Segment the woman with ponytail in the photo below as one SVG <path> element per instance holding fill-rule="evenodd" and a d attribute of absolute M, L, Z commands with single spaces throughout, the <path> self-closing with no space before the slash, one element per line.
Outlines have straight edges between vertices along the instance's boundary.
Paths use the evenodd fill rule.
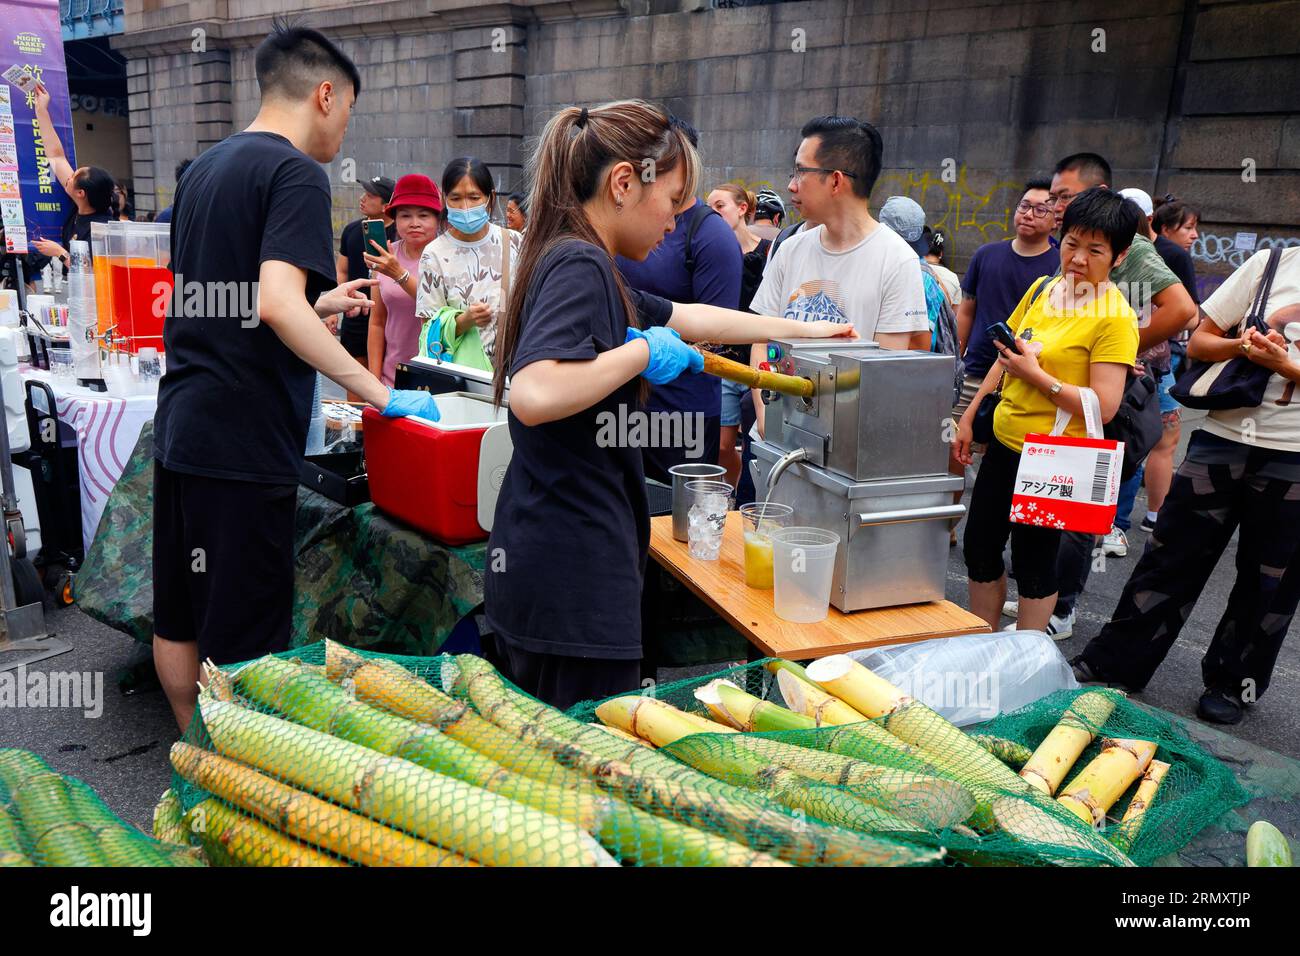
<path fill-rule="evenodd" d="M 710 306 L 677 304 L 627 288 L 613 264 L 615 254 L 640 261 L 674 228 L 674 216 L 694 201 L 700 161 L 684 132 L 660 108 L 641 101 L 622 101 L 591 108 L 566 107 L 548 121 L 529 164 L 531 220 L 496 340 L 495 396 L 500 403 L 510 376 L 509 428 L 514 450 L 499 496 L 486 560 L 485 613 L 496 639 L 497 664 L 520 688 L 558 707 L 638 687 L 640 682 L 642 585 L 650 528 L 642 459 L 641 402 L 647 387 L 702 368 L 702 357 L 681 339 L 727 343 L 762 342 L 772 337 L 846 334 L 850 327 L 763 317 Z"/>
<path fill-rule="evenodd" d="M 92 223 L 117 221 L 121 211 L 118 204 L 117 183 L 108 171 L 100 167 L 86 166 L 74 170 L 69 162 L 50 115 L 50 94 L 43 85 L 38 85 L 35 94 L 35 113 L 43 138 L 46 157 L 50 161 L 54 174 L 77 207 L 64 224 L 59 241 L 46 238 L 33 239 L 32 245 L 43 255 L 62 258 L 65 266 L 69 265 L 69 249 L 73 240 L 89 241 Z"/>

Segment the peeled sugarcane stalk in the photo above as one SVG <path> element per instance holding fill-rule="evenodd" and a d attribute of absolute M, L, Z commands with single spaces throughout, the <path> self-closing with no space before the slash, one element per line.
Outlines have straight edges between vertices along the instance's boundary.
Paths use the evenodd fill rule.
<path fill-rule="evenodd" d="M 704 358 L 704 372 L 754 388 L 773 391 L 809 399 L 813 394 L 814 386 L 810 379 L 758 369 L 705 350 L 701 352 Z"/>
<path fill-rule="evenodd" d="M 462 655 L 457 693 L 470 697 L 479 711 L 505 730 L 537 743 L 592 776 L 600 785 L 648 811 L 719 832 L 797 865 L 889 866 L 930 864 L 936 860 L 935 853 L 795 818 L 759 795 L 727 785 L 643 745 L 628 746 L 508 687 L 485 660 Z"/>
<path fill-rule="evenodd" d="M 493 866 L 524 865 L 584 866 L 616 864 L 589 834 L 568 822 L 404 760 L 226 702 L 211 700 L 200 703 L 203 720 L 217 750 L 225 756 L 251 765 L 296 786 L 327 797 L 344 806 L 473 859 Z"/>
<path fill-rule="evenodd" d="M 813 718 L 817 726 L 853 724 L 868 721 L 867 717 L 855 710 L 843 701 L 805 679 L 799 677 L 789 670 L 782 670 L 777 673 L 777 682 L 783 698 L 791 710 Z"/>
<path fill-rule="evenodd" d="M 1126 790 L 1147 770 L 1158 747 L 1154 742 L 1134 739 L 1114 739 L 1104 741 L 1100 752 L 1063 790 L 1057 801 L 1083 820 L 1098 828 L 1103 827 L 1106 813 Z"/>
<path fill-rule="evenodd" d="M 1093 741 L 1095 734 L 1112 714 L 1115 704 L 1114 699 L 1105 693 L 1098 691 L 1090 691 L 1077 696 L 1056 726 L 1033 752 L 1020 771 L 1020 776 L 1038 791 L 1049 796 L 1054 794 L 1088 745 Z"/>
<path fill-rule="evenodd" d="M 951 723 L 922 703 L 906 695 L 898 688 L 846 655 L 834 655 L 812 662 L 807 671 L 808 677 L 829 692 L 834 694 L 871 719 L 883 718 L 883 728 L 896 737 L 920 749 L 925 759 L 938 769 L 967 785 L 980 784 L 1004 789 L 1014 793 L 1028 789 L 1027 783 Z"/>
<path fill-rule="evenodd" d="M 390 660 L 364 658 L 342 645 L 326 639 L 326 674 L 333 683 L 348 682 L 358 699 L 400 717 L 436 727 L 448 736 L 513 771 L 534 779 L 570 788 L 585 785 L 585 776 L 563 766 L 550 754 L 506 732 L 475 712 L 468 703 L 452 698 Z"/>
<path fill-rule="evenodd" d="M 257 817 L 278 831 L 365 866 L 477 866 L 472 861 L 296 789 L 220 755 L 178 741 L 172 748 L 170 758 L 173 766 L 183 778 L 250 815 Z"/>
<path fill-rule="evenodd" d="M 777 861 L 719 837 L 671 824 L 637 809 L 617 807 L 584 777 L 578 787 L 565 788 L 518 774 L 444 735 L 435 728 L 391 715 L 353 699 L 325 677 L 302 671 L 292 662 L 265 657 L 239 671 L 237 685 L 256 702 L 273 707 L 298 722 L 383 753 L 402 757 L 420 766 L 450 776 L 570 822 L 596 836 L 608 848 L 648 865 L 705 865 L 773 865 Z"/>
<path fill-rule="evenodd" d="M 303 845 L 256 819 L 231 808 L 215 799 L 208 799 L 192 807 L 184 818 L 186 825 L 199 839 L 212 858 L 220 865 L 258 867 L 342 867 L 346 863 L 316 849 Z"/>
<path fill-rule="evenodd" d="M 1160 787 L 1171 765 L 1163 761 L 1152 759 L 1143 775 L 1133 798 L 1130 802 L 1121 821 L 1121 828 L 1112 839 L 1115 844 L 1126 853 L 1130 851 L 1144 823 L 1146 814 Z"/>
<path fill-rule="evenodd" d="M 716 686 L 720 706 L 734 719 L 741 730 L 752 732 L 769 732 L 812 729 L 816 727 L 815 720 L 769 701 L 762 700 L 726 682 L 719 681 Z"/>
<path fill-rule="evenodd" d="M 973 741 L 1013 769 L 1021 768 L 1032 756 L 1032 750 L 1024 745 L 1007 739 L 990 735 L 978 734 L 970 736 Z"/>
<path fill-rule="evenodd" d="M 833 784 L 850 790 L 851 795 L 930 829 L 940 829 L 968 818 L 976 803 L 960 784 L 945 779 L 871 765 L 834 754 L 792 745 L 771 739 L 744 736 L 717 741 L 706 738 L 696 740 L 689 721 L 683 720 L 681 712 L 646 698 L 622 697 L 603 702 L 596 713 L 604 722 L 640 733 L 697 769 L 730 783 L 752 787 L 763 771 L 773 766 L 786 768 L 810 780 Z"/>

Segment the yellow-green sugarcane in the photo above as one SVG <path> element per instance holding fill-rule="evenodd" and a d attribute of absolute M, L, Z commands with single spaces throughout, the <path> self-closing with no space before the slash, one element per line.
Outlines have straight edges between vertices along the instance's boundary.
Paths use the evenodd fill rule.
<path fill-rule="evenodd" d="M 579 787 L 561 787 L 518 774 L 440 733 L 436 728 L 392 715 L 352 698 L 322 675 L 304 671 L 291 661 L 268 657 L 245 666 L 237 675 L 236 687 L 253 701 L 278 710 L 296 722 L 383 753 L 398 756 L 429 769 L 469 783 L 576 824 L 599 839 L 606 848 L 646 865 L 773 865 L 779 862 L 712 834 L 698 832 L 630 807 L 620 807 L 584 778 Z"/>
<path fill-rule="evenodd" d="M 521 865 L 562 866 L 618 865 L 591 835 L 572 823 L 404 760 L 228 702 L 200 700 L 203 721 L 218 752 L 381 821 L 489 866 Z"/>
<path fill-rule="evenodd" d="M 793 817 L 785 808 L 759 795 L 718 781 L 640 744 L 629 745 L 543 705 L 508 687 L 486 661 L 471 657 L 457 658 L 460 670 L 457 692 L 472 700 L 480 712 L 506 730 L 534 742 L 590 774 L 601 785 L 649 811 L 718 832 L 800 865 L 925 865 L 935 861 L 933 852 Z M 620 755 L 630 748 L 640 767 L 608 756 L 610 747 Z M 594 746 L 607 748 L 601 753 L 575 741 L 582 737 Z M 665 763 L 671 776 L 655 772 Z"/>

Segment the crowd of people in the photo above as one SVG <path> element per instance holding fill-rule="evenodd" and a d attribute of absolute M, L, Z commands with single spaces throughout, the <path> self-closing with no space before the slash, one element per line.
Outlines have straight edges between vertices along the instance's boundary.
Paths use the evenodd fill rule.
<path fill-rule="evenodd" d="M 1199 308 L 1190 256 L 1200 213 L 1176 198 L 1120 189 L 1102 156 L 1077 152 L 1026 184 L 1011 217 L 1012 237 L 977 248 L 960 277 L 948 266 L 948 241 L 908 196 L 870 198 L 884 163 L 882 137 L 871 124 L 849 116 L 814 116 L 799 131 L 785 203 L 775 190 L 701 181 L 700 134 L 690 123 L 642 100 L 562 109 L 548 120 L 529 162 L 529 193 L 500 193 L 491 168 L 474 156 L 451 159 L 438 182 L 419 172 L 363 181 L 359 219 L 330 239 L 328 184 L 319 165 L 337 154 L 360 83 L 355 67 L 327 38 L 311 30 L 278 26 L 255 57 L 263 105 L 252 125 L 208 151 L 183 173 L 173 214 L 174 260 L 189 278 L 260 280 L 262 326 L 255 336 L 213 336 L 189 318 L 167 324 L 169 369 L 159 394 L 155 503 L 156 662 L 183 726 L 192 705 L 198 658 L 231 661 L 286 647 L 292 586 L 291 501 L 315 370 L 389 415 L 439 416 L 434 397 L 395 389 L 397 365 L 419 354 L 491 371 L 500 402 L 509 376 L 512 459 L 501 488 L 489 548 L 484 604 L 497 664 L 521 688 L 560 707 L 639 685 L 642 591 L 649 533 L 645 477 L 666 481 L 673 465 L 698 459 L 723 465 L 741 500 L 752 493 L 747 444 L 766 429 L 759 395 L 704 373 L 697 343 L 758 365 L 771 337 L 851 336 L 891 349 L 940 351 L 956 358 L 950 470 L 963 475 L 977 466 L 962 545 L 973 610 L 997 629 L 1006 613 L 1061 640 L 1069 636 L 1095 548 L 1123 555 L 1138 488 L 1146 484 L 1148 542 L 1110 624 L 1072 661 L 1079 679 L 1141 689 L 1173 642 L 1234 530 L 1241 526 L 1237 583 L 1206 661 L 1202 716 L 1230 723 L 1262 692 L 1300 596 L 1300 569 L 1291 563 L 1300 534 L 1300 402 L 1290 402 L 1300 370 L 1288 313 L 1300 310 L 1300 249 L 1283 252 L 1268 304 L 1270 332 L 1239 330 L 1264 270 L 1259 253 Z M 1083 435 L 1086 409 L 1109 422 L 1140 380 L 1158 392 L 1164 433 L 1128 481 L 1112 533 L 1097 537 L 1011 523 L 1008 507 L 1024 439 L 1067 415 L 1066 435 Z M 1181 412 L 1168 393 L 1181 367 L 1238 355 L 1275 373 L 1261 409 L 1213 411 L 1175 474 Z M 684 448 L 610 446 L 597 440 L 599 417 L 623 408 L 695 417 L 703 441 Z M 259 554 L 195 581 L 189 556 L 201 540 L 218 555 Z M 1018 600 L 1008 603 L 1003 551 L 1009 537 Z M 221 369 L 253 370 L 232 385 Z M 1016 348 L 994 332 L 1004 323 Z"/>

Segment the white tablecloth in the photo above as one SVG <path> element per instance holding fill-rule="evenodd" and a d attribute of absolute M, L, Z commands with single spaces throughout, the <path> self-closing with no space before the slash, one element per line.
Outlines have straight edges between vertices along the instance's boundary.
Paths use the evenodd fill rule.
<path fill-rule="evenodd" d="M 143 425 L 154 417 L 157 405 L 156 385 L 149 393 L 124 396 L 95 391 L 76 385 L 74 380 L 53 377 L 48 371 L 22 367 L 22 378 L 42 381 L 49 385 L 55 396 L 58 418 L 76 430 L 77 435 L 83 545 L 88 550 L 109 495 L 122 473 L 139 437 Z"/>

